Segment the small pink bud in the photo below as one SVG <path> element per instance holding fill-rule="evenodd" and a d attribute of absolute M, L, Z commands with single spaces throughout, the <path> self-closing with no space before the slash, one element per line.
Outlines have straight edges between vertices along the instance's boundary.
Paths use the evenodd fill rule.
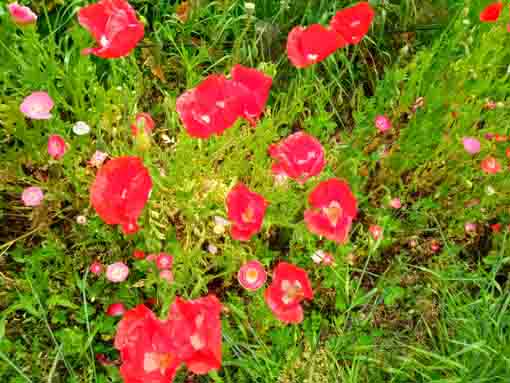
<path fill-rule="evenodd" d="M 122 282 L 127 279 L 129 273 L 129 269 L 127 265 L 122 262 L 118 262 L 108 265 L 106 272 L 106 278 L 110 281 L 116 283 Z"/>
<path fill-rule="evenodd" d="M 392 199 L 391 199 L 389 204 L 390 206 L 391 207 L 395 209 L 400 209 L 402 206 L 400 198 L 394 198 Z"/>
<path fill-rule="evenodd" d="M 378 115 L 375 119 L 375 125 L 379 132 L 383 133 L 391 129 L 392 125 L 391 121 L 384 115 Z"/>
<path fill-rule="evenodd" d="M 102 272 L 103 268 L 103 266 L 101 263 L 97 262 L 93 262 L 90 266 L 89 271 L 90 269 L 90 272 L 96 275 L 98 275 Z"/>
<path fill-rule="evenodd" d="M 475 154 L 479 152 L 481 147 L 480 142 L 476 138 L 470 137 L 464 137 L 463 140 L 463 145 L 465 150 L 470 154 Z"/>
<path fill-rule="evenodd" d="M 436 240 L 432 240 L 430 244 L 430 248 L 432 252 L 437 253 L 441 248 L 441 247 L 440 243 Z"/>
<path fill-rule="evenodd" d="M 471 223 L 469 222 L 464 224 L 466 225 L 464 226 L 466 234 L 467 233 L 472 233 L 476 232 L 477 228 L 477 225 L 475 223 Z"/>
<path fill-rule="evenodd" d="M 98 167 L 97 168 L 101 167 L 105 160 L 107 159 L 108 155 L 107 153 L 101 151 L 97 151 L 97 149 L 89 161 L 89 164 L 94 167 Z"/>
<path fill-rule="evenodd" d="M 171 270 L 165 269 L 166 270 L 161 270 L 159 274 L 160 278 L 161 278 L 169 283 L 172 283 L 174 279 L 173 274 Z"/>
<path fill-rule="evenodd" d="M 383 235 L 383 229 L 381 226 L 377 225 L 372 225 L 369 227 L 369 231 L 371 234 L 373 239 L 377 241 L 377 240 L 382 239 Z"/>
<path fill-rule="evenodd" d="M 334 264 L 334 258 L 332 254 L 328 253 L 326 253 L 323 259 L 322 263 L 326 266 L 330 266 Z"/>
<path fill-rule="evenodd" d="M 157 257 L 157 254 L 148 254 L 145 259 L 150 262 L 155 262 Z"/>
<path fill-rule="evenodd" d="M 67 148 L 66 144 L 64 140 L 61 136 L 57 135 L 51 135 L 48 140 L 48 154 L 54 159 L 58 160 L 62 158 L 67 150 Z"/>
<path fill-rule="evenodd" d="M 44 194 L 41 188 L 37 187 L 29 187 L 24 189 L 21 198 L 25 206 L 36 206 L 40 205 L 44 197 Z"/>
<path fill-rule="evenodd" d="M 167 270 L 171 268 L 173 263 L 173 257 L 170 255 L 166 253 L 161 253 L 157 256 L 156 260 L 156 264 L 159 270 Z"/>
<path fill-rule="evenodd" d="M 126 307 L 121 303 L 114 303 L 109 305 L 106 311 L 106 315 L 113 317 L 120 316 L 124 315 L 124 314 L 126 311 Z"/>

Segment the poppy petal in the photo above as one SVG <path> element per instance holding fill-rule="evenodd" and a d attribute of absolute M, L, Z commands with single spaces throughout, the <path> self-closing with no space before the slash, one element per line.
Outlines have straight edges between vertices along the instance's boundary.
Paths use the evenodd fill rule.
<path fill-rule="evenodd" d="M 347 44 L 358 44 L 368 32 L 373 19 L 375 15 L 375 12 L 368 2 L 361 2 L 351 7 L 345 8 L 337 12 L 330 22 L 330 27 L 343 37 Z"/>
<path fill-rule="evenodd" d="M 287 41 L 287 54 L 289 59 L 294 66 L 298 68 L 304 68 L 323 60 L 337 50 L 345 45 L 344 39 L 337 33 L 319 24 L 314 24 L 307 27 L 297 26 L 290 31 Z"/>

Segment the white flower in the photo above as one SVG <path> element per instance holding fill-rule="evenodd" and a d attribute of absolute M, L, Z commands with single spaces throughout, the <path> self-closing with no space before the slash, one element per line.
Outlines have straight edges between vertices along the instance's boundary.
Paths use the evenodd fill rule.
<path fill-rule="evenodd" d="M 252 15 L 254 13 L 255 9 L 255 3 L 251 2 L 245 2 L 245 9 L 246 13 Z"/>
<path fill-rule="evenodd" d="M 72 129 L 75 134 L 78 135 L 85 135 L 89 133 L 91 129 L 89 125 L 86 123 L 82 121 L 77 121 L 79 122 L 76 122 Z"/>
<path fill-rule="evenodd" d="M 323 260 L 326 254 L 323 250 L 318 250 L 314 252 L 311 257 L 314 263 L 318 264 L 322 263 Z"/>
<path fill-rule="evenodd" d="M 214 219 L 214 226 L 213 230 L 215 234 L 222 234 L 225 232 L 225 228 L 231 223 L 226 219 L 224 218 L 219 216 L 215 216 Z"/>
<path fill-rule="evenodd" d="M 76 222 L 81 225 L 85 225 L 87 222 L 87 218 L 85 216 L 81 215 L 80 215 L 76 217 Z"/>

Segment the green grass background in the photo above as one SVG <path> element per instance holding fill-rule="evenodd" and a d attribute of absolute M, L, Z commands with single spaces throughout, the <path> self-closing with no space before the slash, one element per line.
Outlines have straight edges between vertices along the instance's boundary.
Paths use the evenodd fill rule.
<path fill-rule="evenodd" d="M 175 1 L 131 1 L 146 24 L 146 36 L 133 55 L 115 61 L 79 55 L 92 41 L 86 31 L 77 24 L 76 13 L 85 1 L 26 1 L 40 15 L 37 28 L 16 28 L 2 4 L 0 16 L 0 346 L 0 382 L 121 382 L 116 366 L 104 367 L 94 362 L 97 352 L 116 358 L 112 343 L 116 321 L 103 313 L 110 303 L 123 300 L 130 308 L 150 297 L 157 297 L 156 312 L 163 318 L 175 294 L 192 298 L 214 291 L 227 308 L 223 316 L 223 369 L 202 377 L 189 377 L 181 370 L 176 382 L 459 382 L 509 382 L 510 374 L 509 255 L 506 230 L 499 234 L 491 233 L 490 223 L 510 224 L 508 161 L 504 154 L 507 144 L 483 140 L 485 133 L 509 134 L 509 34 L 506 30 L 507 8 L 496 25 L 480 24 L 477 16 L 487 1 L 421 0 L 371 1 L 377 13 L 371 32 L 360 45 L 340 50 L 320 64 L 304 70 L 293 69 L 285 55 L 285 40 L 292 26 L 327 22 L 335 12 L 351 2 L 326 0 L 258 0 L 255 15 L 247 15 L 242 0 L 189 0 L 192 10 L 186 23 L 177 20 Z M 274 80 L 267 111 L 255 129 L 240 121 L 221 137 L 200 141 L 187 136 L 175 111 L 175 98 L 211 73 L 228 73 L 235 62 L 256 67 L 273 76 Z M 155 183 L 153 193 L 140 221 L 143 230 L 131 239 L 101 222 L 89 205 L 88 188 L 95 174 L 84 165 L 96 149 L 113 155 L 142 155 Z M 261 291 L 252 294 L 240 289 L 235 276 L 241 263 L 256 257 L 270 270 L 281 259 L 308 269 L 316 298 L 305 306 L 305 321 L 299 326 L 285 326 L 275 320 L 265 305 Z M 319 181 L 334 176 L 348 180 L 359 201 L 360 212 L 348 244 L 339 247 L 309 234 L 302 220 L 308 193 Z M 319 137 L 326 150 L 327 165 L 321 176 L 303 185 L 274 186 L 266 147 L 299 129 Z M 240 180 L 271 202 L 261 234 L 244 244 L 213 232 L 214 216 L 225 216 L 225 193 Z M 35 90 L 47 90 L 55 101 L 54 118 L 46 122 L 25 120 L 18 108 L 22 98 Z M 86 274 L 88 266 L 96 258 L 106 263 L 124 259 L 132 267 L 129 281 L 118 286 Z M 147 262 L 132 259 L 135 247 L 150 252 L 167 251 L 175 255 L 173 285 L 160 281 Z M 141 153 L 132 141 L 129 127 L 135 112 L 151 112 L 157 123 L 150 150 Z M 49 133 L 61 134 L 71 146 L 60 162 L 49 160 L 45 145 Z M 38 185 L 47 193 L 44 205 L 36 209 L 23 207 L 19 197 L 24 186 Z M 505 166 L 502 173 L 489 176 L 480 171 L 480 160 L 491 153 Z M 317 267 L 309 258 L 316 249 L 331 251 L 337 259 L 333 268 Z M 377 114 L 388 114 L 395 127 L 389 135 L 378 135 L 372 122 Z M 481 138 L 482 152 L 473 157 L 463 151 L 461 140 L 464 135 Z M 79 119 L 91 124 L 92 134 L 76 137 L 70 128 Z M 367 232 L 370 224 L 384 226 L 384 239 L 374 243 Z M 397 212 L 387 206 L 390 198 L 399 196 L 405 206 Z M 465 222 L 478 223 L 476 234 L 465 234 Z M 413 113 L 412 107 L 418 97 L 424 97 L 424 106 Z M 488 99 L 501 103 L 495 110 L 483 109 Z M 86 214 L 89 223 L 80 227 L 74 218 Z M 430 251 L 431 241 L 441 243 L 440 253 Z M 217 255 L 206 251 L 211 244 L 218 248 Z"/>

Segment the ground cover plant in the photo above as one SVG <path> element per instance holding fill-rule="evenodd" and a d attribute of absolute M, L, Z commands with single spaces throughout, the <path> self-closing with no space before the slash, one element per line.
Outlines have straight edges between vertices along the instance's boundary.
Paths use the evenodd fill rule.
<path fill-rule="evenodd" d="M 27 1 L 0 5 L 0 124 L 2 131 L 0 181 L 0 377 L 2 382 L 507 382 L 510 375 L 510 314 L 508 233 L 510 229 L 509 158 L 509 3 L 479 0 L 389 1 L 220 0 L 152 1 L 102 0 L 98 2 Z"/>

